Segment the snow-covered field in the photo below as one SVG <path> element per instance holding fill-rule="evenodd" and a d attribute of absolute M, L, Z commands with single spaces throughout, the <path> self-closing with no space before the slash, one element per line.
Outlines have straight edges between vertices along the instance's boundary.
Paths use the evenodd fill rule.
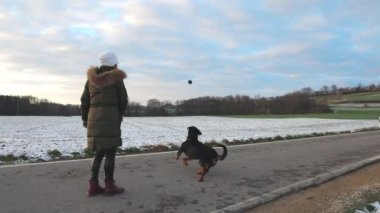
<path fill-rule="evenodd" d="M 136 147 L 153 144 L 166 144 L 170 143 L 179 144 L 185 140 L 188 126 L 196 126 L 201 130 L 203 134 L 200 138 L 201 141 L 206 142 L 212 140 L 220 141 L 223 139 L 243 139 L 292 135 L 307 134 L 316 132 L 320 133 L 353 130 L 378 126 L 378 120 L 343 120 L 321 119 L 308 119 L 304 118 L 290 119 L 255 119 L 200 116 L 192 116 L 190 117 L 141 117 L 125 118 L 122 127 L 123 148 L 135 146 Z M 86 129 L 82 127 L 81 117 L 35 117 L 31 116 L 19 117 L 12 117 L 4 116 L 0 118 L 0 155 L 12 154 L 18 156 L 24 154 L 29 157 L 48 159 L 47 151 L 57 149 L 64 155 L 68 155 L 73 152 L 82 152 L 86 145 Z"/>

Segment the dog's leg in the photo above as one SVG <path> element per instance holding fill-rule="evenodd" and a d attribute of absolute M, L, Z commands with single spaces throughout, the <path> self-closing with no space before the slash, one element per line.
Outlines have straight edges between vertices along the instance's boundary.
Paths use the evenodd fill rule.
<path fill-rule="evenodd" d="M 206 171 L 207 170 L 203 167 L 201 167 L 200 170 L 199 169 L 197 173 L 201 176 L 200 177 L 198 181 L 201 182 L 203 181 Z"/>
<path fill-rule="evenodd" d="M 203 175 L 203 168 L 199 168 L 197 171 L 197 174 L 201 175 L 202 173 Z"/>
<path fill-rule="evenodd" d="M 176 156 L 175 159 L 178 160 L 183 151 L 182 150 L 182 146 L 178 151 Z"/>
<path fill-rule="evenodd" d="M 200 168 L 197 172 L 197 174 L 204 174 L 202 173 L 206 174 L 209 170 L 211 168 Z"/>
<path fill-rule="evenodd" d="M 182 161 L 185 167 L 188 166 L 188 161 L 192 159 L 188 158 L 190 157 L 186 157 L 182 159 Z"/>

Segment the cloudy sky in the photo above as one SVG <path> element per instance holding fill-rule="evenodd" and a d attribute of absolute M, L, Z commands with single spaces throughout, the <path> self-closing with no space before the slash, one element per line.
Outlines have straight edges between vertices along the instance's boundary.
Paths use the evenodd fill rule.
<path fill-rule="evenodd" d="M 323 85 L 353 86 L 380 82 L 380 0 L 374 0 L 233 0 L 171 0 L 131 1 L 111 0 L 62 0 L 58 1 L 42 0 L 0 0 L 0 95 L 31 95 L 55 102 L 69 104 L 78 104 L 86 78 L 86 69 L 91 65 L 98 65 L 98 53 L 104 50 L 111 50 L 118 55 L 121 68 L 127 72 L 128 78 L 125 82 L 131 100 L 145 104 L 148 99 L 154 98 L 173 101 L 203 96 L 222 96 L 239 94 L 253 96 L 259 95 L 267 97 L 279 95 L 306 87 L 319 90 Z M 194 80 L 192 85 L 186 84 L 189 79 Z"/>

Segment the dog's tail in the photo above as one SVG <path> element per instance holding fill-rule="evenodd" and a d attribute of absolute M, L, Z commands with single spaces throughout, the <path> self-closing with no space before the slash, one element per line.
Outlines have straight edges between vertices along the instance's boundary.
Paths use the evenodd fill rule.
<path fill-rule="evenodd" d="M 225 145 L 221 144 L 217 144 L 216 146 L 221 147 L 223 148 L 223 152 L 221 156 L 220 154 L 218 157 L 219 160 L 224 160 L 227 155 L 227 149 Z"/>

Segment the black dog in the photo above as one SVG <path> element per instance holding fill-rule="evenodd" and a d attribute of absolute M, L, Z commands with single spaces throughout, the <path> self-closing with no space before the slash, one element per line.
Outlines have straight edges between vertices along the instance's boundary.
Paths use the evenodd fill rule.
<path fill-rule="evenodd" d="M 199 159 L 199 163 L 202 168 L 197 172 L 200 176 L 199 181 L 203 181 L 204 176 L 208 172 L 210 168 L 216 165 L 218 159 L 223 160 L 227 155 L 227 149 L 225 145 L 219 144 L 215 145 L 223 148 L 223 154 L 219 155 L 214 149 L 198 141 L 198 135 L 202 134 L 198 128 L 192 126 L 188 128 L 188 133 L 187 140 L 181 144 L 181 146 L 177 153 L 176 159 L 177 161 L 179 157 L 183 152 L 188 156 L 182 159 L 185 166 L 187 166 L 187 161 L 194 159 Z"/>

